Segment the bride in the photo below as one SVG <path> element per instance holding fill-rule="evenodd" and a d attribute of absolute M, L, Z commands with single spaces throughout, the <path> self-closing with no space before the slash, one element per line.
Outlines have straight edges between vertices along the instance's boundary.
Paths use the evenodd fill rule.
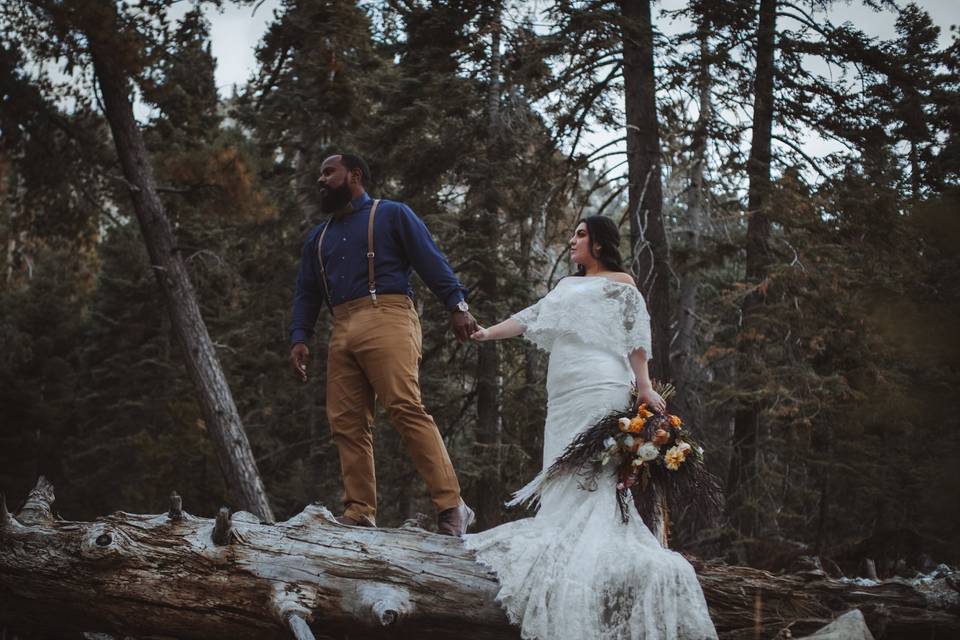
<path fill-rule="evenodd" d="M 618 508 L 613 473 L 603 472 L 598 487 L 585 488 L 577 475 L 547 480 L 543 472 L 515 495 L 512 505 L 531 500 L 540 502 L 537 515 L 464 537 L 466 546 L 475 551 L 479 561 L 496 572 L 500 585 L 498 600 L 526 640 L 619 640 L 704 639 L 717 637 L 693 568 L 681 555 L 664 548 L 636 514 L 623 524 Z M 633 377 L 637 384 L 640 402 L 661 413 L 666 407 L 663 398 L 652 388 L 646 364 L 650 354 L 650 328 L 646 305 L 634 282 L 621 266 L 618 228 L 608 217 L 590 216 L 579 223 L 570 242 L 572 259 L 578 266 L 577 277 L 566 277 L 539 302 L 498 324 L 474 333 L 472 338 L 483 342 L 522 335 L 550 353 L 547 375 L 548 404 L 544 438 L 544 471 L 580 431 L 612 412 L 627 407 Z"/>

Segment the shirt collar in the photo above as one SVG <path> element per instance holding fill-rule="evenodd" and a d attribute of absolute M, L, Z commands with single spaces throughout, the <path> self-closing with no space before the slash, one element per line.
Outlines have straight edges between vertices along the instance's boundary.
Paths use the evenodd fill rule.
<path fill-rule="evenodd" d="M 361 209 L 366 205 L 372 201 L 372 198 L 365 192 L 352 200 L 351 203 L 354 211 L 357 211 Z"/>

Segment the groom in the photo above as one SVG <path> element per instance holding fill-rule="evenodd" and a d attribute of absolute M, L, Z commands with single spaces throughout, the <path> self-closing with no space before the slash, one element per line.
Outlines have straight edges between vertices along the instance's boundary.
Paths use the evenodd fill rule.
<path fill-rule="evenodd" d="M 340 458 L 345 510 L 338 522 L 355 526 L 375 527 L 376 495 L 372 429 L 375 398 L 384 406 L 429 490 L 438 513 L 438 532 L 460 537 L 475 518 L 472 510 L 461 501 L 459 484 L 438 428 L 422 404 L 418 376 L 422 339 L 420 323 L 411 299 L 411 266 L 449 310 L 451 328 L 461 342 L 478 328 L 465 303 L 465 291 L 421 220 L 404 203 L 372 200 L 365 190 L 371 175 L 363 158 L 345 153 L 327 157 L 320 167 L 321 210 L 331 216 L 327 222 L 312 229 L 307 238 L 296 283 L 290 338 L 290 363 L 298 375 L 306 382 L 309 351 L 306 342 L 313 334 L 321 305 L 325 302 L 335 318 L 327 358 L 327 415 Z"/>

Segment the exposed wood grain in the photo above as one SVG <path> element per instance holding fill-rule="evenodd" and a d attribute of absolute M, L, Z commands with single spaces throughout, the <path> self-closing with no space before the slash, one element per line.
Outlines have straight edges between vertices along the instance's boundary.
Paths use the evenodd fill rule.
<path fill-rule="evenodd" d="M 519 637 L 494 599 L 498 588 L 495 578 L 477 564 L 460 540 L 417 529 L 375 529 L 342 526 L 322 506 L 312 505 L 288 521 L 264 525 L 254 515 L 240 511 L 229 516 L 229 545 L 214 544 L 215 521 L 181 511 L 179 516 L 117 513 L 87 523 L 35 517 L 36 512 L 52 514 L 53 487 L 41 479 L 30 508 L 13 517 L 0 506 L 0 624 L 26 633 L 96 631 L 137 636 L 221 639 L 347 637 L 351 639 L 413 637 L 428 638 L 515 639 Z M 851 608 L 860 608 L 877 640 L 895 638 L 960 638 L 960 599 L 946 577 L 920 588 L 899 580 L 863 587 L 819 576 L 775 575 L 762 570 L 718 564 L 693 561 L 721 638 L 772 638 L 788 627 L 795 637 L 812 632 Z"/>

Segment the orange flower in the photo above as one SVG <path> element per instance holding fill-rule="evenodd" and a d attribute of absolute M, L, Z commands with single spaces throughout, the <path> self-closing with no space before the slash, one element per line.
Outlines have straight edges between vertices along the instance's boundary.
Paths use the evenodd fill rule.
<path fill-rule="evenodd" d="M 639 433 L 643 429 L 645 422 L 644 418 L 638 416 L 638 417 L 633 418 L 630 422 L 629 428 L 626 430 L 630 433 Z"/>
<path fill-rule="evenodd" d="M 645 419 L 650 417 L 654 415 L 654 413 L 649 411 L 646 407 L 646 403 L 640 405 L 638 409 L 638 417 Z"/>
<path fill-rule="evenodd" d="M 682 420 L 677 416 L 673 415 L 669 415 L 669 422 L 672 427 L 679 428 L 682 424 Z"/>

